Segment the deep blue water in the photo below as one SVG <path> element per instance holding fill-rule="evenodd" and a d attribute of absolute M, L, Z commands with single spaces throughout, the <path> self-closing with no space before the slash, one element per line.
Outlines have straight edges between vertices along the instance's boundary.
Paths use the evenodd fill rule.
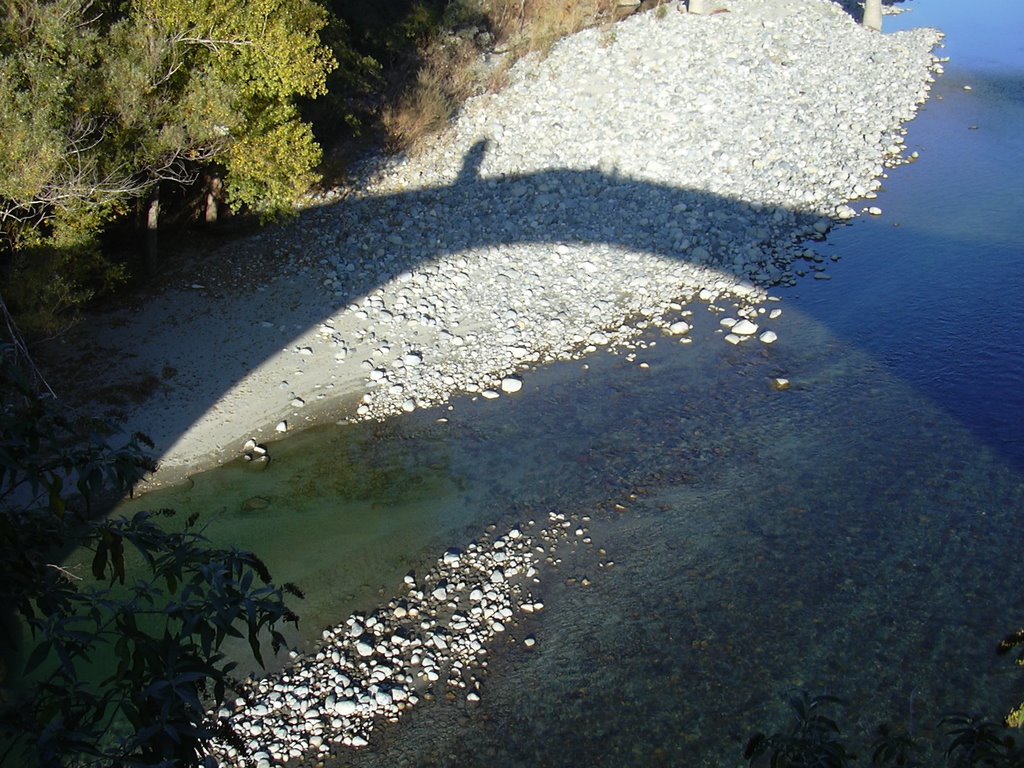
<path fill-rule="evenodd" d="M 1024 424 L 1024 359 L 1018 338 L 1024 325 L 1021 219 L 1024 184 L 1023 3 L 923 0 L 887 26 L 930 25 L 947 30 L 948 65 L 907 139 L 921 160 L 891 172 L 877 202 L 885 214 L 836 229 L 817 249 L 842 258 L 830 266 L 831 282 L 807 281 L 784 293 L 776 345 L 734 348 L 722 342 L 715 317 L 698 308 L 691 346 L 649 335 L 634 360 L 606 353 L 528 373 L 523 393 L 493 402 L 459 399 L 448 409 L 418 412 L 383 423 L 327 427 L 277 443 L 271 468 L 260 473 L 241 463 L 196 477 L 190 486 L 142 502 L 203 511 L 211 538 L 258 550 L 279 580 L 295 580 L 307 590 L 299 646 L 309 648 L 323 627 L 399 592 L 404 571 L 430 562 L 449 546 L 463 546 L 492 522 L 503 525 L 559 511 L 589 516 L 593 546 L 565 551 L 561 567 L 542 573 L 543 614 L 522 621 L 492 656 L 480 704 L 436 702 L 377 732 L 368 750 L 338 755 L 336 765 L 569 766 L 740 766 L 743 741 L 753 730 L 775 727 L 785 713 L 782 697 L 795 688 L 838 694 L 849 701 L 844 727 L 862 745 L 883 719 L 930 739 L 943 712 L 970 709 L 998 718 L 1024 698 L 1024 674 L 992 649 L 1024 619 Z M 538 638 L 530 652 L 514 641 L 529 630 Z M 596 547 L 605 547 L 616 566 L 601 569 Z M 786 393 L 770 386 L 776 375 L 793 380 Z"/>
<path fill-rule="evenodd" d="M 885 214 L 880 218 L 865 217 L 832 233 L 821 254 L 842 256 L 842 262 L 829 270 L 834 279 L 826 285 L 799 286 L 791 300 L 839 336 L 862 348 L 969 428 L 977 438 L 993 447 L 1019 470 L 1024 468 L 1024 353 L 1016 329 L 1024 327 L 1024 237 L 1020 231 L 1024 212 L 1024 19 L 1024 4 L 1005 0 L 983 0 L 965 3 L 948 0 L 910 2 L 911 12 L 886 19 L 886 30 L 931 25 L 948 33 L 941 55 L 950 57 L 928 103 L 911 126 L 907 146 L 921 154 L 915 166 L 891 172 L 879 202 Z"/>

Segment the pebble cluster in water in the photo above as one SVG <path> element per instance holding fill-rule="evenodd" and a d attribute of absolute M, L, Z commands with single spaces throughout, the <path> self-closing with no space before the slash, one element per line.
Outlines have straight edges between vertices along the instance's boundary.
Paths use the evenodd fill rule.
<path fill-rule="evenodd" d="M 497 637 L 519 628 L 524 618 L 542 612 L 544 604 L 530 595 L 530 587 L 539 583 L 543 565 L 558 566 L 557 546 L 568 539 L 590 546 L 586 518 L 576 519 L 552 511 L 545 527 L 530 521 L 497 536 L 494 527 L 464 550 L 449 549 L 425 576 L 406 575 L 403 594 L 370 614 L 355 613 L 338 626 L 324 630 L 320 649 L 276 675 L 254 681 L 234 703 L 209 714 L 231 730 L 237 738 L 215 744 L 214 753 L 219 765 L 266 767 L 297 759 L 313 762 L 341 747 L 365 747 L 376 722 L 396 720 L 405 710 L 444 691 L 451 699 L 460 696 L 469 704 L 479 701 L 482 672 L 488 651 Z M 531 633 L 518 638 L 528 648 L 537 642 Z"/>

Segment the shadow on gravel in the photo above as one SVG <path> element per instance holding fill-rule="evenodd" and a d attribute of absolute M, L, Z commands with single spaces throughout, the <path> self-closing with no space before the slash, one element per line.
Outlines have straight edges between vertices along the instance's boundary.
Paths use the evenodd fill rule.
<path fill-rule="evenodd" d="M 459 175 L 450 186 L 354 199 L 306 211 L 280 232 L 267 231 L 235 248 L 257 250 L 276 237 L 280 243 L 303 242 L 307 252 L 296 254 L 306 268 L 297 274 L 279 275 L 267 289 L 242 296 L 228 286 L 161 294 L 135 313 L 120 312 L 92 319 L 65 341 L 66 364 L 75 369 L 74 384 L 82 401 L 101 393 L 122 392 L 100 404 L 111 415 L 132 414 L 126 427 L 152 435 L 161 456 L 204 414 L 213 412 L 230 422 L 232 413 L 217 414 L 221 397 L 272 355 L 289 346 L 320 323 L 406 271 L 450 254 L 521 244 L 602 244 L 708 268 L 764 288 L 788 274 L 795 233 L 820 238 L 813 226 L 820 217 L 781 208 L 764 208 L 699 190 L 672 187 L 598 171 L 555 170 L 502 178 L 482 178 L 479 173 L 488 145 L 481 141 L 468 152 Z M 277 255 L 271 254 L 258 269 L 273 271 Z M 617 286 L 601 286 L 606 296 L 616 297 Z M 187 398 L 169 396 L 171 387 L 189 394 Z M 278 391 L 266 395 L 281 398 L 282 409 L 288 400 Z M 339 282 L 324 285 L 333 273 L 341 276 Z M 109 366 L 95 366 L 96 357 L 109 360 Z"/>
<path fill-rule="evenodd" d="M 335 298 L 350 303 L 405 270 L 446 255 L 482 248 L 522 244 L 605 244 L 710 268 L 741 280 L 752 280 L 765 288 L 785 271 L 793 256 L 783 247 L 793 242 L 793 231 L 802 230 L 806 236 L 817 236 L 812 225 L 822 217 L 781 208 L 766 208 L 700 190 L 678 188 L 595 170 L 557 170 L 500 178 L 481 178 L 478 173 L 488 146 L 483 140 L 471 148 L 453 185 L 344 202 L 343 225 L 372 234 L 342 238 L 340 253 L 323 253 L 334 266 L 355 263 L 358 274 L 371 277 L 347 285 Z M 294 227 L 333 226 L 339 223 L 333 208 L 308 212 Z M 437 239 L 437 231 L 444 228 L 444 239 Z"/>

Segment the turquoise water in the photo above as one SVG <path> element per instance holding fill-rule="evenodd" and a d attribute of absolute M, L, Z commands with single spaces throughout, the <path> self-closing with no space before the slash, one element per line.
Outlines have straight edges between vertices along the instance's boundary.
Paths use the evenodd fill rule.
<path fill-rule="evenodd" d="M 740 766 L 743 743 L 753 730 L 774 728 L 785 714 L 781 698 L 795 687 L 848 699 L 847 729 L 862 742 L 885 719 L 927 738 L 944 712 L 967 709 L 998 718 L 1024 698 L 1024 673 L 993 652 L 998 639 L 1024 621 L 1024 423 L 1024 358 L 1015 337 L 1024 324 L 1022 240 L 1017 227 L 1024 182 L 1022 7 L 1007 0 L 970 3 L 923 0 L 886 27 L 928 24 L 948 31 L 946 73 L 907 138 L 922 159 L 891 174 L 878 201 L 886 214 L 835 230 L 819 248 L 833 263 L 830 282 L 808 281 L 785 293 L 776 345 L 734 348 L 722 342 L 715 318 L 698 309 L 691 346 L 650 335 L 634 360 L 606 353 L 528 373 L 523 393 L 493 402 L 458 400 L 448 409 L 410 414 L 384 423 L 323 428 L 279 442 L 265 472 L 241 463 L 197 477 L 190 486 L 143 501 L 202 513 L 212 539 L 257 550 L 279 580 L 297 581 L 307 592 L 297 646 L 311 648 L 321 629 L 398 592 L 405 571 L 425 567 L 449 546 L 463 546 L 490 524 L 545 518 L 549 510 L 589 515 L 593 546 L 563 551 L 561 565 L 542 574 L 543 613 L 524 620 L 491 658 L 480 704 L 435 702 L 376 732 L 369 749 L 338 756 L 336 765 L 567 766 Z M 539 642 L 529 651 L 515 640 L 529 631 Z M 790 391 L 775 391 L 775 376 L 792 379 Z M 603 569 L 600 546 L 616 564 Z"/>

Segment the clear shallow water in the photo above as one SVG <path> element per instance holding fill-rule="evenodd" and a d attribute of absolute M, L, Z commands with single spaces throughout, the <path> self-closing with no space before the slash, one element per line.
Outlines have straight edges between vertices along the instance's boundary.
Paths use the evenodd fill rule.
<path fill-rule="evenodd" d="M 835 340 L 812 319 L 787 313 L 782 343 L 762 356 L 703 339 L 685 352 L 664 341 L 643 357 L 652 365 L 647 372 L 614 358 L 592 360 L 589 373 L 565 383 L 544 381 L 543 394 L 570 412 L 580 407 L 601 426 L 611 455 L 599 459 L 587 486 L 626 503 L 626 514 L 563 492 L 559 507 L 592 512 L 594 545 L 606 548 L 617 565 L 604 572 L 591 552 L 569 553 L 558 572 L 546 576 L 545 612 L 521 630 L 535 632 L 539 645 L 531 652 L 516 646 L 493 662 L 480 708 L 439 705 L 384 733 L 379 746 L 343 763 L 355 765 L 739 765 L 743 741 L 754 729 L 770 726 L 780 714 L 779 697 L 794 687 L 837 693 L 851 701 L 850 727 L 859 733 L 885 720 L 909 721 L 917 734 L 927 733 L 944 712 L 971 707 L 1000 714 L 1021 692 L 1020 672 L 993 653 L 994 644 L 1024 610 L 1020 581 L 1024 489 L 1018 476 L 941 411 L 864 355 Z M 776 393 L 768 383 L 781 370 L 794 376 L 794 390 Z M 596 381 L 609 378 L 630 395 L 614 397 Z M 566 586 L 565 579 L 585 575 L 594 583 L 588 589 Z M 531 410 L 530 394 L 514 407 Z"/>
<path fill-rule="evenodd" d="M 616 567 L 601 570 L 593 550 L 564 551 L 562 567 L 543 575 L 544 612 L 512 634 L 536 633 L 539 645 L 529 653 L 515 643 L 493 656 L 480 707 L 444 703 L 423 708 L 396 726 L 380 729 L 374 747 L 342 761 L 356 765 L 738 765 L 743 738 L 780 716 L 780 697 L 793 687 L 834 691 L 851 700 L 857 726 L 910 717 L 917 732 L 925 732 L 947 710 L 968 707 L 1001 714 L 1021 693 L 1020 674 L 993 647 L 1024 612 L 1022 577 L 1024 490 L 1020 476 L 942 411 L 867 355 L 837 339 L 814 319 L 787 308 L 776 346 L 758 349 L 728 347 L 714 331 L 715 319 L 699 311 L 693 346 L 662 339 L 632 362 L 607 354 L 534 372 L 522 396 L 491 402 L 457 402 L 446 425 L 433 423 L 439 413 L 420 413 L 383 425 L 362 425 L 322 431 L 280 444 L 267 472 L 242 466 L 204 476 L 171 504 L 221 510 L 208 515 L 211 536 L 258 549 L 279 579 L 297 580 L 311 595 L 302 611 L 307 637 L 356 608 L 398 591 L 404 571 L 474 537 L 486 524 L 545 517 L 550 509 L 590 514 L 594 547 L 606 548 Z M 775 392 L 770 379 L 783 373 L 794 380 L 790 392 Z M 272 502 L 263 509 L 244 509 L 254 489 Z M 588 589 L 566 586 L 566 578 L 586 576 L 593 582 Z"/>
<path fill-rule="evenodd" d="M 1014 338 L 1024 321 L 1017 217 L 1023 182 L 1019 37 L 1007 36 L 1021 10 L 1008 1 L 966 4 L 927 0 L 897 22 L 947 28 L 947 72 L 908 138 L 923 156 L 915 166 L 893 172 L 878 203 L 886 215 L 834 231 L 821 253 L 842 255 L 829 283 L 806 282 L 786 295 L 777 345 L 732 349 L 715 332 L 715 320 L 699 309 L 692 346 L 661 339 L 632 362 L 607 354 L 532 372 L 522 395 L 493 402 L 458 401 L 452 411 L 420 412 L 385 423 L 318 430 L 282 441 L 265 473 L 242 464 L 197 477 L 191 488 L 144 499 L 146 505 L 203 510 L 212 539 L 258 550 L 279 580 L 296 580 L 307 592 L 300 643 L 309 644 L 323 627 L 398 591 L 404 571 L 432 561 L 449 545 L 464 545 L 490 523 L 542 518 L 551 510 L 591 514 L 594 547 L 605 547 L 617 565 L 605 571 L 592 550 L 564 551 L 561 568 L 543 575 L 544 612 L 510 634 L 535 633 L 539 644 L 530 652 L 514 641 L 492 656 L 481 705 L 435 703 L 378 732 L 370 749 L 341 757 L 344 765 L 739 765 L 743 741 L 754 729 L 771 728 L 783 714 L 782 696 L 795 687 L 837 693 L 852 702 L 846 724 L 861 736 L 882 720 L 897 720 L 926 735 L 945 711 L 967 708 L 999 716 L 1024 697 L 1024 678 L 993 646 L 1024 617 L 1024 463 L 1020 441 L 1024 369 Z M 794 380 L 790 392 L 775 392 L 769 382 L 779 374 Z M 566 579 L 586 575 L 592 587 L 567 586 Z"/>

